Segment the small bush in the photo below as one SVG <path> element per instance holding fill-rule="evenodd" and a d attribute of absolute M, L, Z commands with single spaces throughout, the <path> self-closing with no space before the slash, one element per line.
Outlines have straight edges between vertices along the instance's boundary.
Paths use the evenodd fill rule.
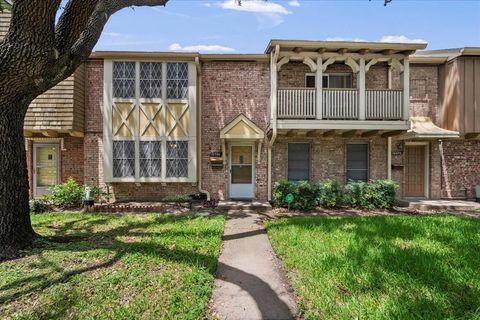
<path fill-rule="evenodd" d="M 317 185 L 318 192 L 316 201 L 318 205 L 325 207 L 337 207 L 342 203 L 343 199 L 343 192 L 342 188 L 339 183 L 335 180 L 328 180 L 320 181 Z"/>
<path fill-rule="evenodd" d="M 66 182 L 58 185 L 56 185 L 50 188 L 50 194 L 48 198 L 55 206 L 70 207 L 75 207 L 81 205 L 84 197 L 84 187 L 76 182 L 73 178 L 69 177 Z"/>
<path fill-rule="evenodd" d="M 376 180 L 368 183 L 362 182 L 349 182 L 345 187 L 345 195 L 344 199 L 346 204 L 353 207 L 366 209 L 383 208 L 392 208 L 395 201 L 395 194 L 398 186 L 394 181 L 388 180 Z"/>
<path fill-rule="evenodd" d="M 191 197 L 188 195 L 184 195 L 178 194 L 180 195 L 167 196 L 162 199 L 163 202 L 187 202 L 191 200 Z"/>
<path fill-rule="evenodd" d="M 48 201 L 45 197 L 40 197 L 42 198 L 33 199 L 29 201 L 30 211 L 34 213 L 43 213 L 51 210 L 51 206 Z"/>
<path fill-rule="evenodd" d="M 302 210 L 309 210 L 315 208 L 317 205 L 317 199 L 319 192 L 316 184 L 313 184 L 307 181 L 301 181 L 296 184 L 296 188 L 294 196 L 294 200 L 291 206 L 292 208 Z"/>
<path fill-rule="evenodd" d="M 286 207 L 289 205 L 286 201 L 286 196 L 289 194 L 293 194 L 295 198 L 297 192 L 297 188 L 296 183 L 289 181 L 285 180 L 281 180 L 281 181 L 276 182 L 274 188 L 274 193 L 273 193 L 275 204 L 280 207 Z"/>

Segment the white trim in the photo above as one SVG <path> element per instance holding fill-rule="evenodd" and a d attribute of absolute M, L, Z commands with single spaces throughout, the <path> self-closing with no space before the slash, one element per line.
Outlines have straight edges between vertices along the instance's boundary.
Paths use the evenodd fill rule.
<path fill-rule="evenodd" d="M 327 129 L 352 130 L 356 129 L 361 130 L 406 130 L 410 129 L 410 122 L 401 120 L 397 121 L 376 121 L 366 120 L 362 121 L 358 120 L 277 120 L 277 129 L 311 129 L 309 130 L 318 129 Z"/>
<path fill-rule="evenodd" d="M 67 150 L 64 145 L 64 138 L 52 138 L 34 137 L 26 137 L 25 140 L 25 142 L 31 141 L 34 143 L 52 143 L 54 144 L 59 143 L 60 145 L 60 149 L 61 151 L 65 151 Z M 28 150 L 28 143 L 26 143 L 25 146 L 25 150 Z"/>
<path fill-rule="evenodd" d="M 54 147 L 56 150 L 57 163 L 56 166 L 56 184 L 58 184 L 60 180 L 61 172 L 60 160 L 61 158 L 61 152 L 59 147 L 59 143 L 53 143 L 49 142 L 45 143 L 39 142 L 34 142 L 32 146 L 33 151 L 32 160 L 32 191 L 34 197 L 41 196 L 37 194 L 37 147 Z M 46 193 L 42 194 L 43 195 Z"/>
<path fill-rule="evenodd" d="M 197 182 L 197 115 L 196 111 L 197 83 L 197 69 L 194 61 L 135 60 L 123 59 L 115 59 L 111 60 L 104 60 L 104 90 L 103 123 L 104 165 L 104 172 L 105 182 L 129 182 L 133 183 L 154 182 L 178 182 L 193 183 Z M 139 137 L 138 132 L 134 132 L 133 137 L 114 137 L 112 133 L 112 107 L 114 102 L 128 102 L 134 104 L 136 119 L 137 130 L 140 130 L 140 105 L 143 103 L 157 103 L 162 106 L 160 111 L 164 120 L 159 137 Z M 112 78 L 113 64 L 114 61 L 126 61 L 135 62 L 135 97 L 131 99 L 125 99 L 113 98 Z M 135 140 L 135 177 L 113 177 L 113 140 Z M 188 141 L 188 177 L 170 178 L 166 177 L 166 169 L 167 141 Z M 140 98 L 140 62 L 153 62 L 162 63 L 162 81 L 161 98 Z M 162 170 L 161 177 L 140 177 L 140 141 L 162 141 L 162 146 L 161 150 L 162 154 L 161 162 Z M 187 63 L 188 67 L 188 97 L 184 99 L 167 99 L 167 63 Z M 180 103 L 188 105 L 189 115 L 189 131 L 186 137 L 177 137 L 167 136 L 169 127 L 165 129 L 167 109 L 169 103 Z"/>
<path fill-rule="evenodd" d="M 255 143 L 251 142 L 230 142 L 228 148 L 229 152 L 228 157 L 228 195 L 230 199 L 254 199 L 256 190 L 256 182 L 255 175 L 256 177 L 255 156 Z M 232 157 L 231 159 L 232 154 L 231 149 L 236 146 L 248 146 L 252 148 L 252 158 L 251 162 L 252 172 L 251 193 L 251 197 L 245 196 L 247 197 L 238 196 L 240 197 L 232 196 L 232 185 L 231 181 L 232 177 Z M 247 187 L 245 183 L 245 185 L 245 190 Z"/>
<path fill-rule="evenodd" d="M 424 198 L 429 199 L 430 197 L 430 165 L 430 143 L 427 141 L 408 141 L 404 143 L 406 147 L 411 146 L 424 146 L 425 148 L 425 156 L 424 181 Z M 404 197 L 407 198 L 413 198 L 411 197 Z"/>

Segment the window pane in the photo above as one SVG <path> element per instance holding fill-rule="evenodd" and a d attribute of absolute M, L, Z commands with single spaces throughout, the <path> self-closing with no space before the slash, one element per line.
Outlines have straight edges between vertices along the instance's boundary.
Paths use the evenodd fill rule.
<path fill-rule="evenodd" d="M 288 180 L 292 181 L 309 180 L 309 173 L 310 151 L 310 144 L 288 144 Z"/>
<path fill-rule="evenodd" d="M 329 75 L 329 88 L 351 88 L 352 86 L 351 75 L 349 74 L 345 74 L 343 75 Z"/>
<path fill-rule="evenodd" d="M 309 88 L 315 88 L 315 81 L 316 77 L 313 75 L 307 75 L 306 78 L 306 87 Z"/>
<path fill-rule="evenodd" d="M 368 181 L 368 144 L 347 144 L 347 180 L 355 180 Z"/>
<path fill-rule="evenodd" d="M 113 141 L 113 177 L 134 177 L 135 173 L 135 145 L 134 141 Z"/>
<path fill-rule="evenodd" d="M 188 177 L 188 141 L 167 141 L 167 148 L 166 171 L 166 177 Z"/>
<path fill-rule="evenodd" d="M 135 94 L 135 62 L 125 62 L 113 61 L 113 75 L 112 79 L 113 83 L 113 98 L 134 98 Z"/>
<path fill-rule="evenodd" d="M 140 141 L 140 177 L 161 177 L 161 141 Z"/>
<path fill-rule="evenodd" d="M 140 98 L 161 98 L 162 76 L 162 64 L 158 62 L 141 62 L 140 65 Z"/>
<path fill-rule="evenodd" d="M 231 179 L 231 183 L 234 184 L 251 184 L 252 182 L 252 166 L 250 165 L 232 165 Z"/>
<path fill-rule="evenodd" d="M 167 63 L 167 98 L 176 99 L 182 99 L 187 98 L 188 88 L 188 63 Z"/>

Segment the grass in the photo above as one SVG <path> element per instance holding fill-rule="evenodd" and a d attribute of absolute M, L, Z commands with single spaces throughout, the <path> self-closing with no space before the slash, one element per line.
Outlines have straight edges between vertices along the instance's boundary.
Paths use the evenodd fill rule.
<path fill-rule="evenodd" d="M 0 263 L 0 318 L 37 319 L 158 319 L 164 318 L 187 319 L 198 319 L 204 317 L 206 305 L 210 297 L 224 222 L 224 216 L 199 217 L 185 216 L 170 216 L 154 214 L 118 215 L 104 214 L 57 213 L 32 216 L 35 231 L 45 237 L 38 242 L 36 248 L 26 252 L 24 257 Z"/>
<path fill-rule="evenodd" d="M 284 219 L 268 222 L 267 229 L 274 249 L 283 261 L 299 299 L 299 306 L 303 316 L 308 319 L 480 319 L 480 219 L 442 215 L 438 216 L 386 216 L 364 217 L 312 217 Z"/>

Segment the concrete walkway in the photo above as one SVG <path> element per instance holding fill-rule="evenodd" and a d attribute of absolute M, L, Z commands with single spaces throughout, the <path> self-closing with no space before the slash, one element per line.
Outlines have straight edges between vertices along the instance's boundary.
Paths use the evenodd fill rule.
<path fill-rule="evenodd" d="M 212 311 L 215 317 L 222 319 L 294 319 L 297 311 L 294 295 L 286 280 L 278 260 L 273 252 L 270 242 L 261 221 L 261 217 L 258 213 L 248 210 L 229 211 L 224 233 L 222 247 L 217 268 L 215 283 L 212 296 Z"/>

